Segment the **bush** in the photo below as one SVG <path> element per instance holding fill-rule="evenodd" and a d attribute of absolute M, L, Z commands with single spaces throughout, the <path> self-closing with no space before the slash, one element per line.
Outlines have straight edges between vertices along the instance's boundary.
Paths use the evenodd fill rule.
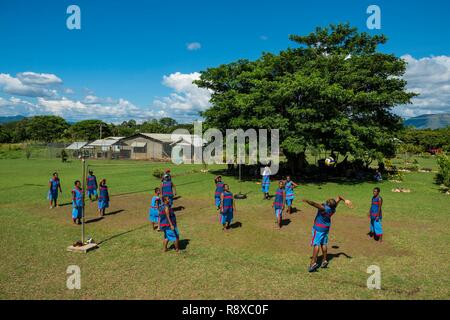
<path fill-rule="evenodd" d="M 384 163 L 385 169 L 388 171 L 396 171 L 397 168 L 394 166 L 391 159 L 386 159 Z"/>
<path fill-rule="evenodd" d="M 419 170 L 419 166 L 417 165 L 410 165 L 408 166 L 400 167 L 399 170 L 409 171 L 413 172 L 417 172 Z"/>
<path fill-rule="evenodd" d="M 68 157 L 67 152 L 63 149 L 61 152 L 61 158 L 62 162 L 67 162 Z"/>
<path fill-rule="evenodd" d="M 161 179 L 162 178 L 164 174 L 164 170 L 157 168 L 159 169 L 155 169 L 153 172 L 153 176 L 159 179 Z"/>
<path fill-rule="evenodd" d="M 437 160 L 438 168 L 438 172 L 435 177 L 436 183 L 446 185 L 444 186 L 450 187 L 450 159 L 445 155 L 440 155 Z"/>
<path fill-rule="evenodd" d="M 411 172 L 415 172 L 419 171 L 419 166 L 417 165 L 409 165 L 411 166 L 406 166 L 405 169 L 411 171 Z"/>
<path fill-rule="evenodd" d="M 393 181 L 403 181 L 404 179 L 404 175 L 402 173 L 398 172 L 394 174 L 388 174 L 388 180 Z"/>

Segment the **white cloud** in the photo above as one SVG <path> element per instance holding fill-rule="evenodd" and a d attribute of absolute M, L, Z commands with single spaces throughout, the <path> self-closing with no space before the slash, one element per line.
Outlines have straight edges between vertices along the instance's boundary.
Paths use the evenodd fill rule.
<path fill-rule="evenodd" d="M 153 107 L 163 110 L 173 117 L 177 116 L 179 118 L 183 117 L 185 119 L 198 117 L 198 112 L 207 109 L 210 105 L 210 101 L 211 93 L 209 89 L 200 88 L 191 82 L 200 78 L 200 73 L 196 72 L 188 74 L 184 74 L 177 72 L 163 77 L 163 84 L 175 91 L 168 96 L 160 98 L 153 101 Z"/>
<path fill-rule="evenodd" d="M 437 113 L 450 112 L 450 56 L 434 56 L 417 59 L 409 55 L 401 56 L 408 64 L 404 78 L 408 83 L 408 90 L 414 92 L 419 93 L 419 96 L 412 99 L 413 104 L 405 106 L 400 106 L 394 109 L 396 113 L 404 117 L 412 117 L 424 114 L 433 114 Z"/>
<path fill-rule="evenodd" d="M 0 115 L 4 116 L 13 115 L 19 115 L 30 116 L 46 114 L 57 115 L 69 120 L 74 121 L 88 119 L 101 119 L 105 121 L 116 122 L 120 122 L 124 120 L 133 119 L 140 121 L 147 120 L 151 118 L 165 116 L 165 111 L 154 112 L 148 108 L 140 108 L 129 101 L 125 99 L 115 99 L 108 97 L 97 97 L 92 90 L 85 88 L 83 89 L 86 95 L 83 99 L 77 99 L 59 95 L 61 94 L 71 95 L 75 92 L 69 88 L 61 88 L 60 86 L 63 82 L 60 78 L 52 74 L 28 72 L 23 72 L 14 77 L 8 74 L 0 73 L 0 93 L 5 93 L 11 95 L 9 98 L 0 96 Z M 22 96 L 26 98 L 17 98 L 14 96 Z"/>
<path fill-rule="evenodd" d="M 54 96 L 58 93 L 56 90 L 45 86 L 33 84 L 29 84 L 29 81 L 33 81 L 31 77 L 27 77 L 24 83 L 19 77 L 12 77 L 10 74 L 0 73 L 0 90 L 7 94 L 23 96 L 32 97 L 49 97 Z M 34 81 L 39 81 L 38 79 Z"/>
<path fill-rule="evenodd" d="M 261 35 L 260 38 L 260 40 L 267 41 L 269 39 L 268 36 L 264 35 Z"/>
<path fill-rule="evenodd" d="M 11 97 L 7 99 L 0 97 L 0 116 L 28 115 L 37 115 L 39 112 L 39 107 L 31 102 L 15 97 Z"/>
<path fill-rule="evenodd" d="M 62 84 L 62 80 L 60 78 L 53 74 L 40 73 L 28 72 L 17 73 L 17 77 L 23 84 L 34 85 L 45 85 Z"/>
<path fill-rule="evenodd" d="M 202 47 L 201 43 L 197 42 L 190 42 L 192 43 L 187 43 L 187 45 L 186 46 L 189 51 L 193 51 L 198 50 Z"/>
<path fill-rule="evenodd" d="M 138 107 L 129 101 L 121 98 L 117 100 L 110 98 L 103 99 L 96 97 L 88 97 L 88 102 L 84 101 L 74 100 L 64 97 L 61 99 L 54 99 L 38 98 L 37 103 L 42 113 L 55 114 L 70 120 L 99 119 L 105 121 L 117 123 L 123 121 L 123 120 L 134 119 L 138 121 L 144 121 L 159 115 L 151 110 Z"/>

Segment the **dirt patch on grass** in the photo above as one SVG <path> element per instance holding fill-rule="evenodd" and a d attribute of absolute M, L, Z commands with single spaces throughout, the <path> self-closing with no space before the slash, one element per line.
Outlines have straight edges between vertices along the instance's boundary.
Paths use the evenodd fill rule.
<path fill-rule="evenodd" d="M 97 226 L 114 229 L 120 229 L 139 226 L 148 221 L 148 213 L 150 205 L 151 195 L 145 194 L 120 194 L 111 197 L 110 206 L 106 211 L 105 217 L 100 218 L 98 214 L 98 203 L 95 201 L 86 200 L 86 223 Z M 61 224 L 72 224 L 71 216 L 72 208 L 72 204 L 64 204 L 59 207 L 51 209 L 46 205 L 43 204 L 38 206 L 27 206 L 22 209 L 27 212 L 49 218 Z M 208 204 L 201 200 L 189 199 L 181 197 L 174 202 L 173 207 L 178 217 L 182 217 L 190 213 L 207 208 Z"/>
<path fill-rule="evenodd" d="M 298 206 L 298 210 L 291 215 L 284 214 L 284 224 L 281 230 L 276 227 L 274 214 L 269 201 L 263 205 L 253 205 L 243 202 L 238 204 L 238 209 L 232 229 L 224 233 L 221 229 L 217 212 L 211 199 L 196 199 L 181 197 L 174 201 L 174 209 L 177 215 L 182 236 L 187 233 L 201 245 L 205 243 L 211 243 L 215 245 L 239 248 L 243 247 L 262 252 L 272 252 L 276 254 L 310 254 L 311 229 L 315 215 L 315 210 L 302 205 Z M 352 215 L 346 209 L 338 210 L 334 217 L 329 238 L 329 252 L 331 257 L 342 257 L 350 259 L 356 256 L 374 257 L 381 256 L 401 257 L 410 253 L 394 247 L 389 239 L 391 234 L 387 233 L 382 244 L 368 238 L 367 234 L 369 227 L 368 219 Z M 150 204 L 150 194 L 118 194 L 111 198 L 110 207 L 103 218 L 99 218 L 97 211 L 97 202 L 86 201 L 86 221 L 91 230 L 101 230 L 109 232 L 128 232 L 144 226 L 148 225 L 148 211 Z M 25 211 L 51 219 L 61 224 L 68 225 L 72 224 L 71 217 L 71 204 L 50 210 L 45 204 L 41 206 L 26 207 Z M 389 223 L 387 225 L 392 233 L 397 229 L 402 228 L 400 223 Z M 190 246 L 190 250 L 195 250 L 194 246 Z"/>
<path fill-rule="evenodd" d="M 355 256 L 364 256 L 368 257 L 383 256 L 392 256 L 397 257 L 410 254 L 407 251 L 396 248 L 389 242 L 389 233 L 384 236 L 383 243 L 378 242 L 368 236 L 369 226 L 368 218 L 364 218 L 352 215 L 346 212 L 339 212 L 339 208 L 332 220 L 332 224 L 329 235 L 329 243 L 328 247 L 329 251 L 332 255 L 343 256 L 349 258 Z M 285 214 L 283 218 L 287 221 L 284 227 L 278 232 L 286 234 L 288 238 L 297 239 L 296 244 L 299 244 L 303 251 L 311 252 L 310 243 L 312 236 L 312 228 L 316 212 L 315 208 L 303 207 L 291 215 Z M 270 211 L 273 221 L 275 216 Z"/>

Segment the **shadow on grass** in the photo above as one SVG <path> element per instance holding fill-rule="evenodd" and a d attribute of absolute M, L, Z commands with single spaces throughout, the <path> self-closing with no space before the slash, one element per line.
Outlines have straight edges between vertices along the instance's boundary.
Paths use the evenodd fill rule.
<path fill-rule="evenodd" d="M 291 214 L 297 213 L 302 211 L 300 211 L 300 210 L 295 207 L 291 207 Z"/>
<path fill-rule="evenodd" d="M 338 257 L 343 256 L 347 258 L 348 259 L 352 259 L 352 256 L 350 256 L 343 252 L 338 252 L 340 253 L 329 253 L 327 254 L 327 258 L 328 262 L 330 262 L 335 258 L 340 258 Z M 323 259 L 323 255 L 318 257 L 318 264 L 320 265 L 322 263 Z"/>
<path fill-rule="evenodd" d="M 58 204 L 58 206 L 62 207 L 70 205 L 72 205 L 72 202 L 68 202 L 66 203 Z"/>
<path fill-rule="evenodd" d="M 190 239 L 180 239 L 179 242 L 179 249 L 182 250 L 186 250 L 187 246 L 189 245 Z M 174 243 L 173 245 L 172 243 L 168 249 L 170 250 L 171 249 L 175 249 Z"/>
<path fill-rule="evenodd" d="M 182 211 L 186 208 L 183 206 L 177 206 L 179 207 L 174 207 L 172 208 L 174 212 Z"/>
<path fill-rule="evenodd" d="M 126 211 L 123 209 L 119 209 L 121 210 L 118 210 L 110 212 L 106 212 L 104 216 L 116 215 L 117 214 Z"/>
<path fill-rule="evenodd" d="M 98 218 L 93 218 L 88 220 L 85 222 L 86 224 L 93 223 L 103 220 L 103 217 L 96 217 Z"/>
<path fill-rule="evenodd" d="M 305 176 L 305 174 L 302 174 L 300 179 L 300 176 L 291 175 L 285 172 L 283 173 L 279 173 L 276 175 L 271 176 L 271 183 L 276 185 L 279 180 L 285 179 L 287 175 L 290 175 L 295 182 L 303 184 L 322 185 L 330 182 L 345 185 L 355 185 L 363 183 L 372 182 L 373 184 L 377 184 L 380 182 L 373 181 L 373 175 L 365 172 L 359 176 L 355 177 L 349 177 L 341 176 L 332 172 L 321 172 L 316 174 L 312 173 L 308 174 L 310 176 Z M 211 170 L 210 173 L 216 175 L 220 175 L 226 177 L 233 177 L 239 179 L 237 172 L 229 171 L 227 169 L 219 170 Z M 261 182 L 261 176 L 257 175 L 258 176 L 242 174 L 241 179 L 242 182 Z"/>
<path fill-rule="evenodd" d="M 291 222 L 291 220 L 289 219 L 283 219 L 281 222 L 281 226 L 288 226 Z"/>
<path fill-rule="evenodd" d="M 146 224 L 139 227 L 129 230 L 113 235 L 108 238 L 107 238 L 103 240 L 98 243 L 99 245 L 106 242 L 116 238 L 127 234 L 144 228 L 149 226 Z"/>
<path fill-rule="evenodd" d="M 240 228 L 242 227 L 242 223 L 238 221 L 236 222 L 235 222 L 231 224 L 230 224 L 229 228 L 232 229 Z"/>

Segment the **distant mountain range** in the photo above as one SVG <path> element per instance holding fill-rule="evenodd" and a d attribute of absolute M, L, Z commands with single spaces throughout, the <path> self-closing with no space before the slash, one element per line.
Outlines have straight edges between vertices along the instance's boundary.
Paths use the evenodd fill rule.
<path fill-rule="evenodd" d="M 21 115 L 18 115 L 14 116 L 0 116 L 0 124 L 12 122 L 19 121 L 25 118 L 25 117 Z"/>
<path fill-rule="evenodd" d="M 405 120 L 404 123 L 405 126 L 412 126 L 418 129 L 435 129 L 444 128 L 450 125 L 450 113 L 443 114 L 436 114 L 422 115 Z"/>

